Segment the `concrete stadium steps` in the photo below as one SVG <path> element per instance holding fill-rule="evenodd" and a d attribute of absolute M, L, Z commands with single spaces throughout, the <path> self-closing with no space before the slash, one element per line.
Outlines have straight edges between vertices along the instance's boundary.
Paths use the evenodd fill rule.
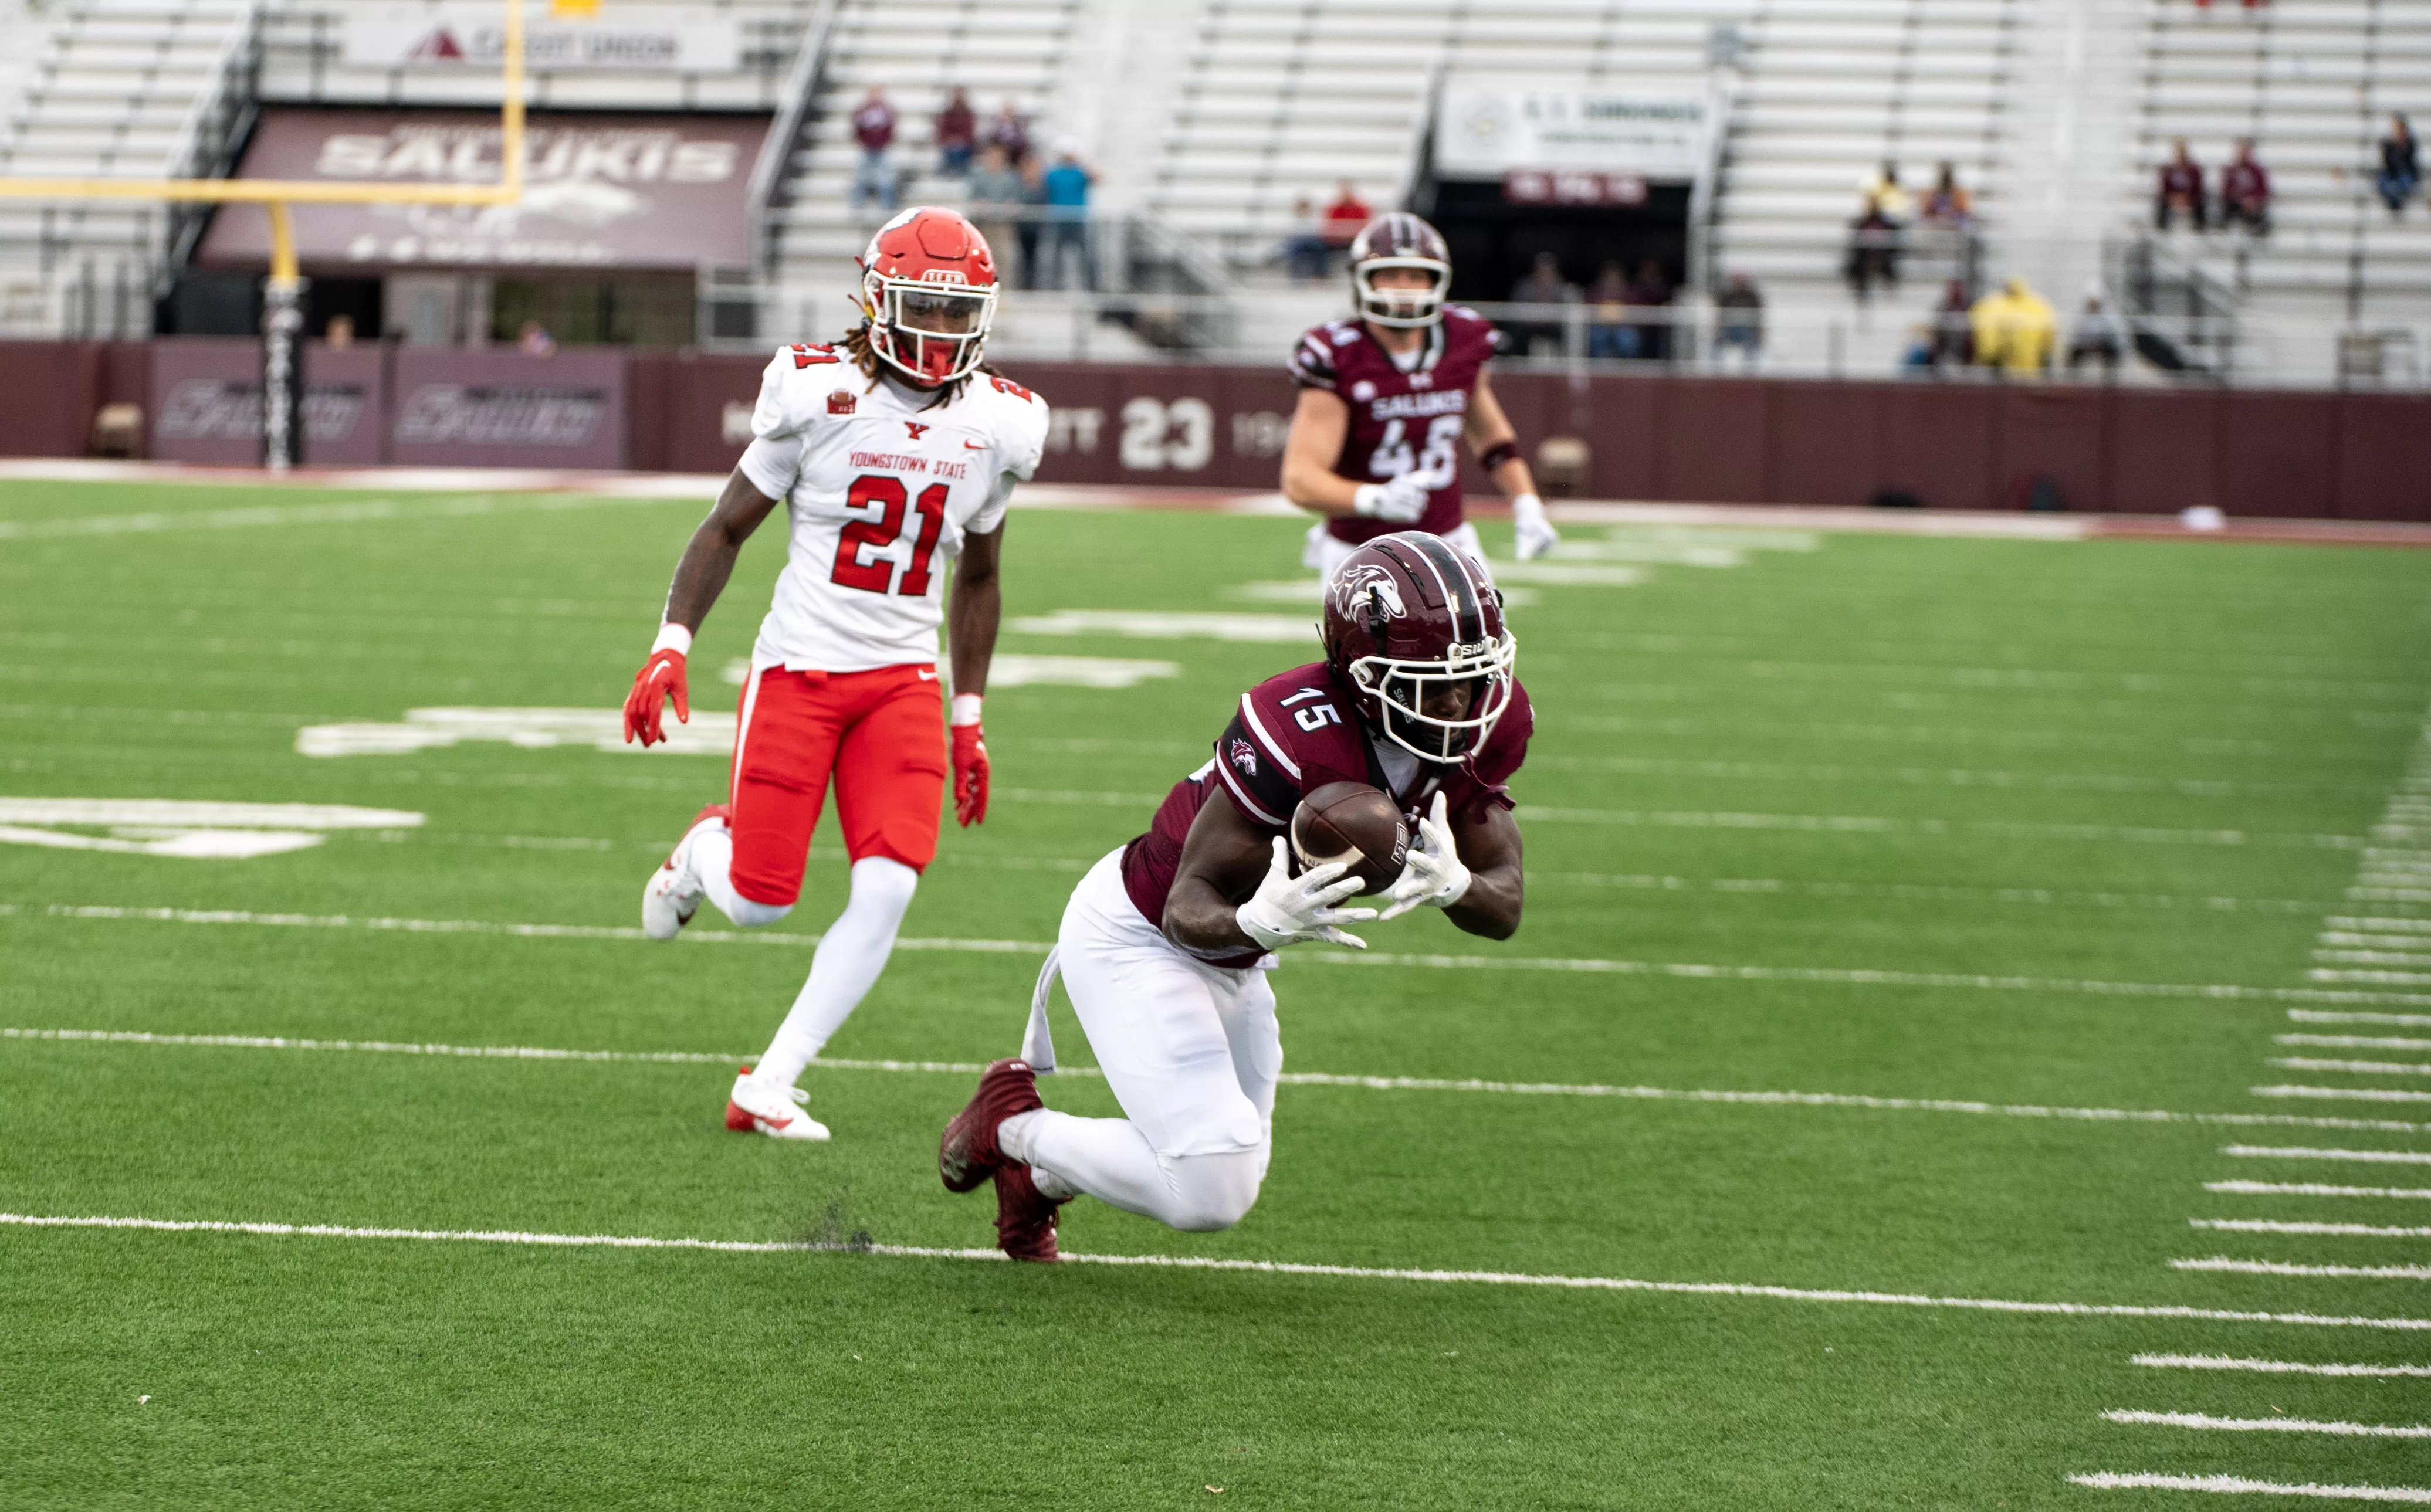
<path fill-rule="evenodd" d="M 532 75 L 527 101 L 531 108 L 744 111 L 773 111 L 780 108 L 789 70 L 817 11 L 817 0 L 652 0 L 652 5 L 692 9 L 740 23 L 745 66 L 735 73 L 681 73 L 602 70 Z M 454 72 L 348 66 L 343 56 L 343 20 L 350 0 L 289 0 L 268 7 L 262 24 L 259 91 L 263 100 L 288 104 L 495 108 L 500 94 L 495 75 L 477 70 Z M 436 10 L 433 0 L 407 0 L 391 8 L 399 15 Z"/>
<path fill-rule="evenodd" d="M 2273 231 L 2269 237 L 2172 235 L 2171 245 L 2242 293 L 2241 319 L 2269 333 L 2288 377 L 2329 376 L 2334 359 L 2333 338 L 2353 312 L 2366 327 L 2411 326 L 2431 337 L 2431 224 L 2418 201 L 2409 223 L 2392 224 L 2372 188 L 2378 142 L 2391 110 L 2421 115 L 2431 101 L 2431 11 L 2404 0 L 2274 0 L 2254 11 L 2218 5 L 2206 12 L 2168 0 L 2149 0 L 2135 175 L 2119 195 L 2119 217 L 2126 225 L 2150 225 L 2155 174 L 2176 139 L 2188 139 L 2214 197 L 2236 139 L 2251 137 L 2273 184 Z"/>

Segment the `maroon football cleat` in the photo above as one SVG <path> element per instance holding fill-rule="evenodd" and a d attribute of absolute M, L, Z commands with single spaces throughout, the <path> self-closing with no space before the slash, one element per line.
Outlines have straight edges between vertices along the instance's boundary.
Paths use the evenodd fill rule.
<path fill-rule="evenodd" d="M 993 1175 L 998 1205 L 997 1222 L 999 1248 L 1013 1260 L 1052 1264 L 1060 1259 L 1055 1232 L 1059 1204 L 1039 1193 L 1027 1165 L 1007 1162 L 998 1167 Z"/>
<path fill-rule="evenodd" d="M 1007 1118 L 1044 1106 L 1036 1091 L 1032 1068 L 1021 1059 L 1005 1059 L 988 1065 L 969 1104 L 947 1123 L 941 1139 L 938 1169 L 947 1189 L 960 1193 L 973 1190 L 1004 1162 L 996 1141 L 997 1127 Z"/>

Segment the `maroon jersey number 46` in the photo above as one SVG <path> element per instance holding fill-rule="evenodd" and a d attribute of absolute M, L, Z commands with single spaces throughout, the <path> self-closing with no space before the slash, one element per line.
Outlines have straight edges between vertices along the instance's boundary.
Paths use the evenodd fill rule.
<path fill-rule="evenodd" d="M 1326 526 L 1337 540 L 1356 544 L 1404 528 L 1443 536 L 1465 520 L 1458 471 L 1462 438 L 1477 380 L 1497 349 L 1499 335 L 1490 322 L 1464 307 L 1445 306 L 1442 323 L 1430 327 L 1416 364 L 1407 373 L 1353 319 L 1332 322 L 1303 333 L 1288 366 L 1295 384 L 1336 393 L 1350 411 L 1343 449 L 1333 465 L 1334 474 L 1357 483 L 1380 482 L 1414 472 L 1426 473 L 1433 485 L 1425 514 L 1413 524 L 1346 515 L 1330 517 Z"/>

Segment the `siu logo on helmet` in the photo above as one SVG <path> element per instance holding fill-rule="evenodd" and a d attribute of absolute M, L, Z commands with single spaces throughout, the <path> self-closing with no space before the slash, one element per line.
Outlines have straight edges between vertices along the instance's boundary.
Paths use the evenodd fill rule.
<path fill-rule="evenodd" d="M 1371 593 L 1381 598 L 1385 614 L 1390 618 L 1400 618 L 1406 611 L 1397 585 L 1388 570 L 1370 562 L 1348 565 L 1336 577 L 1331 587 L 1335 611 L 1347 617 L 1352 616 L 1369 600 Z"/>
<path fill-rule="evenodd" d="M 1228 753 L 1228 759 L 1247 775 L 1255 776 L 1258 770 L 1258 760 L 1254 750 L 1248 740 L 1236 738 L 1231 741 Z"/>

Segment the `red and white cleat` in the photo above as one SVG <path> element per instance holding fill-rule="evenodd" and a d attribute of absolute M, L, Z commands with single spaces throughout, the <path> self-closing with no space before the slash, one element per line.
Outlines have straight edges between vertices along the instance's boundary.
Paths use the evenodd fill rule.
<path fill-rule="evenodd" d="M 1017 1163 L 1004 1163 L 993 1173 L 998 1205 L 997 1223 L 999 1249 L 1014 1260 L 1052 1264 L 1060 1259 L 1055 1231 L 1060 1204 L 1044 1196 L 1034 1184 L 1030 1167 Z"/>
<path fill-rule="evenodd" d="M 727 827 L 731 817 L 729 805 L 713 803 L 701 810 L 667 859 L 652 875 L 645 889 L 642 906 L 642 923 L 645 934 L 653 940 L 671 940 L 695 914 L 704 895 L 704 887 L 691 861 L 692 839 L 706 826 Z"/>
<path fill-rule="evenodd" d="M 939 1161 L 941 1179 L 949 1191 L 965 1192 L 976 1188 L 1005 1162 L 995 1138 L 998 1126 L 1007 1118 L 1044 1106 L 1036 1091 L 1032 1069 L 1025 1060 L 1010 1059 L 996 1061 L 985 1069 L 973 1098 L 947 1125 L 941 1139 Z"/>
<path fill-rule="evenodd" d="M 730 1093 L 726 1112 L 726 1125 L 730 1131 L 762 1134 L 775 1138 L 824 1142 L 831 1138 L 830 1129 L 802 1111 L 809 1094 L 798 1088 L 775 1086 L 753 1077 L 748 1067 L 742 1068 Z"/>

